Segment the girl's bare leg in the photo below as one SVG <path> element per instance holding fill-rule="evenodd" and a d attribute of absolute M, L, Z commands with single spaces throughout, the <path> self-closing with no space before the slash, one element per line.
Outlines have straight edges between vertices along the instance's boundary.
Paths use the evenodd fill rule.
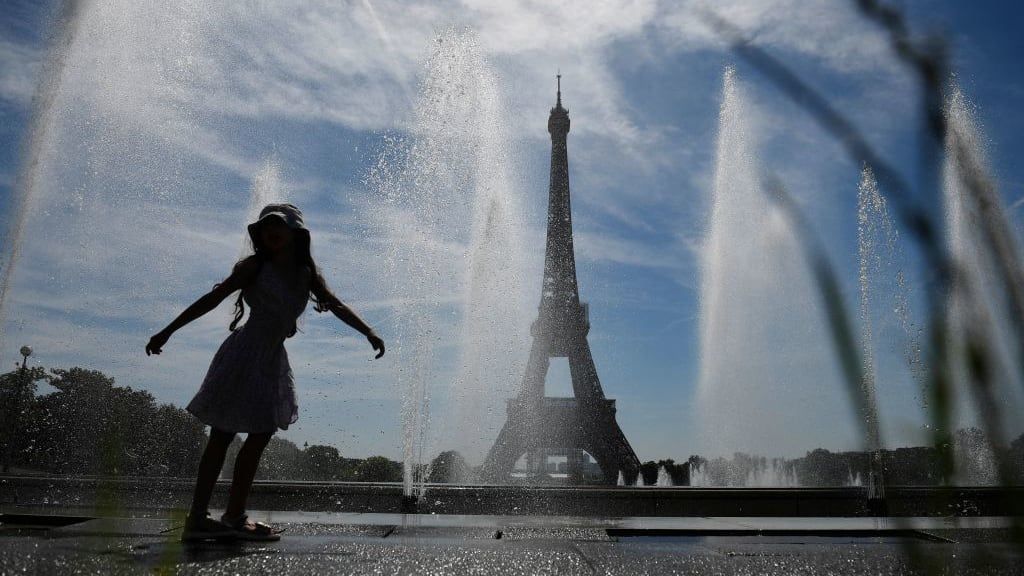
<path fill-rule="evenodd" d="M 259 434 L 249 433 L 236 458 L 228 505 L 224 516 L 237 517 L 245 511 L 246 503 L 257 469 L 262 454 L 274 433 L 263 433 Z"/>
<path fill-rule="evenodd" d="M 202 518 L 206 515 L 214 486 L 222 468 L 228 448 L 234 438 L 234 433 L 211 428 L 210 437 L 200 461 L 195 489 L 192 503 L 190 516 L 197 518 Z"/>

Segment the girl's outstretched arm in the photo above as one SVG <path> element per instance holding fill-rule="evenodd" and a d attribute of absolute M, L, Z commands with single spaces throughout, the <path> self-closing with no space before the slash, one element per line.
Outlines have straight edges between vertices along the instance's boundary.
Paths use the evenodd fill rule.
<path fill-rule="evenodd" d="M 184 326 L 214 309 L 226 298 L 232 293 L 248 284 L 258 271 L 259 265 L 254 256 L 237 263 L 229 277 L 215 286 L 210 292 L 202 296 L 189 306 L 163 330 L 152 336 L 146 347 L 146 354 L 160 354 L 162 347 L 173 333 Z"/>
<path fill-rule="evenodd" d="M 360 318 L 356 313 L 333 294 L 319 274 L 315 274 L 310 288 L 318 300 L 318 311 L 330 311 L 339 319 L 364 335 L 377 353 L 374 358 L 381 358 L 385 352 L 384 342 L 365 321 Z"/>
<path fill-rule="evenodd" d="M 375 358 L 379 358 L 383 356 L 385 352 L 385 348 L 383 340 L 349 307 L 339 300 L 336 300 L 329 309 L 335 316 L 364 335 L 377 353 Z"/>

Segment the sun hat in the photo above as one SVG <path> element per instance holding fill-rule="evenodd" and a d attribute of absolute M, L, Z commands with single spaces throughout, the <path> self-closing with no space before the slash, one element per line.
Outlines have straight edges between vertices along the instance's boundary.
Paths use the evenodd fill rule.
<path fill-rule="evenodd" d="M 255 245 L 257 241 L 257 237 L 261 225 L 271 218 L 278 218 L 285 222 L 285 224 L 294 230 L 299 230 L 309 233 L 304 224 L 302 212 L 295 206 L 289 203 L 276 203 L 274 204 L 269 204 L 261 210 L 256 221 L 247 226 L 250 237 Z"/>

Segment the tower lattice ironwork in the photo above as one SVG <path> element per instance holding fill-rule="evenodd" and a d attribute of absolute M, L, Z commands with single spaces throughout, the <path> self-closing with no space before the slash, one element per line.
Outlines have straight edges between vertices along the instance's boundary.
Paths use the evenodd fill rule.
<path fill-rule="evenodd" d="M 575 264 L 571 216 L 567 145 L 570 122 L 567 110 L 562 107 L 559 77 L 556 105 L 550 112 L 548 127 L 552 143 L 544 277 L 538 316 L 531 327 L 532 345 L 520 394 L 507 402 L 507 420 L 485 461 L 482 471 L 486 479 L 497 482 L 508 481 L 517 461 L 525 455 L 528 470 L 534 473 L 543 472 L 548 455 L 565 455 L 570 481 L 583 481 L 584 450 L 594 458 L 606 483 L 615 483 L 620 473 L 629 484 L 636 480 L 640 463 L 616 420 L 615 400 L 605 398 L 587 339 L 590 326 L 587 304 L 580 301 Z M 551 358 L 567 357 L 574 397 L 546 397 L 545 382 Z"/>

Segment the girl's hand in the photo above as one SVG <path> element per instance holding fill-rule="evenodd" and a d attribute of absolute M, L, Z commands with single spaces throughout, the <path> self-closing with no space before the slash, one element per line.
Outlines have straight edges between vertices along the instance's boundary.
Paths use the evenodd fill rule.
<path fill-rule="evenodd" d="M 159 332 L 151 337 L 150 341 L 145 347 L 147 355 L 154 354 L 160 354 L 163 346 L 168 340 L 170 335 L 163 332 Z"/>
<path fill-rule="evenodd" d="M 371 345 L 374 350 L 379 352 L 375 355 L 375 359 L 379 359 L 383 356 L 385 352 L 385 348 L 384 341 L 375 333 L 372 332 L 366 336 Z"/>

